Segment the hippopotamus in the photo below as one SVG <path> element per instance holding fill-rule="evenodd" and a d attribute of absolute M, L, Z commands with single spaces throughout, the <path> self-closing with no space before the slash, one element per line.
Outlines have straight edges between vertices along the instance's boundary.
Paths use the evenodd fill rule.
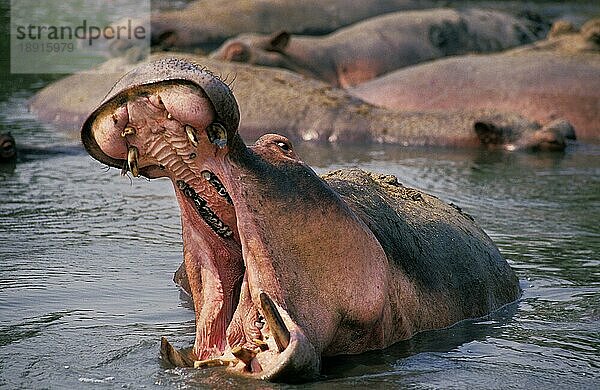
<path fill-rule="evenodd" d="M 519 298 L 519 280 L 491 240 L 469 215 L 424 192 L 401 185 L 395 177 L 355 169 L 335 171 L 320 177 L 298 157 L 289 138 L 275 134 L 263 135 L 253 146 L 247 147 L 237 131 L 240 119 L 239 108 L 229 86 L 204 68 L 173 57 L 138 67 L 123 77 L 85 121 L 81 130 L 82 143 L 93 158 L 122 172 L 151 179 L 165 176 L 172 181 L 181 213 L 184 263 L 196 315 L 196 335 L 193 348 L 177 351 L 164 337 L 161 341 L 161 355 L 168 364 L 199 367 L 227 366 L 245 375 L 266 380 L 295 382 L 313 379 L 319 374 L 322 357 L 362 352 L 385 347 L 423 330 L 444 328 L 464 319 L 480 317 Z M 162 77 L 154 77 L 158 68 Z"/>
<path fill-rule="evenodd" d="M 325 34 L 344 26 L 376 15 L 403 10 L 428 8 L 434 6 L 435 1 L 419 0 L 319 0 L 297 1 L 264 0 L 256 1 L 221 0 L 202 0 L 193 2 L 183 9 L 158 12 L 151 16 L 151 40 L 153 45 L 165 49 L 214 49 L 226 39 L 244 32 L 272 33 L 284 29 L 295 33 L 312 34 Z"/>
<path fill-rule="evenodd" d="M 401 69 L 349 89 L 353 95 L 378 106 L 401 110 L 458 109 L 468 107 L 472 109 L 487 108 L 516 112 L 543 123 L 562 118 L 568 120 L 577 131 L 577 136 L 580 140 L 600 142 L 600 56 L 599 23 L 597 19 L 584 24 L 580 32 L 561 31 L 555 27 L 551 37 L 547 40 L 500 54 L 459 56 Z"/>
<path fill-rule="evenodd" d="M 237 92 L 236 97 L 241 109 L 242 120 L 238 130 L 245 138 L 255 140 L 266 131 L 280 133 L 294 140 L 339 143 L 386 143 L 406 146 L 485 147 L 512 150 L 564 149 L 566 144 L 564 134 L 565 123 L 549 123 L 544 126 L 515 114 L 490 110 L 443 112 L 424 112 L 391 110 L 376 107 L 351 96 L 344 90 L 332 87 L 324 82 L 304 77 L 289 71 L 214 60 L 192 55 L 180 55 L 190 61 L 201 62 L 217 73 L 226 76 Z M 79 126 L 94 107 L 94 101 L 100 101 L 119 78 L 135 66 L 118 60 L 110 60 L 94 72 L 84 72 L 70 76 L 52 84 L 37 93 L 30 103 L 31 110 L 40 120 L 58 122 L 62 127 Z M 157 79 L 163 76 L 157 67 L 152 76 Z M 151 61 L 164 57 L 164 53 L 151 56 Z"/>
<path fill-rule="evenodd" d="M 370 80 L 380 75 L 406 66 L 447 56 L 476 52 L 496 51 L 532 42 L 538 39 L 534 31 L 538 31 L 540 23 L 496 11 L 471 8 L 460 10 L 444 8 L 405 12 L 397 12 L 379 16 L 354 24 L 323 37 L 296 36 L 284 31 L 269 35 L 252 33 L 240 35 L 228 40 L 210 56 L 218 59 L 285 68 L 325 81 L 335 86 L 348 87 Z"/>
<path fill-rule="evenodd" d="M 18 148 L 15 139 L 10 132 L 8 133 L 0 134 L 0 164 L 6 164 L 10 167 L 15 165 L 17 163 L 29 161 L 40 158 L 44 158 L 67 155 L 77 155 L 83 153 L 83 149 L 80 144 L 72 145 L 66 145 L 44 146 L 23 145 L 19 143 Z"/>
<path fill-rule="evenodd" d="M 0 163 L 10 163 L 16 161 L 17 155 L 16 145 L 14 137 L 9 133 L 0 134 Z"/>

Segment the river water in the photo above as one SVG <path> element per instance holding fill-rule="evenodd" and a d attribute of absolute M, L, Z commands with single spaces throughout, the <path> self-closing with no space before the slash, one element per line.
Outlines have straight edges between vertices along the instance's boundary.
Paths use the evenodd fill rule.
<path fill-rule="evenodd" d="M 0 388 L 12 389 L 67 388 L 218 388 L 227 387 L 274 388 L 387 387 L 479 389 L 507 388 L 600 389 L 600 145 L 573 144 L 563 153 L 536 154 L 372 146 L 365 147 L 297 145 L 297 152 L 319 173 L 342 167 L 355 167 L 397 175 L 401 183 L 422 189 L 461 207 L 473 217 L 495 241 L 520 278 L 524 293 L 521 300 L 483 319 L 467 321 L 444 330 L 426 332 L 383 351 L 326 360 L 321 380 L 301 386 L 267 384 L 238 378 L 222 370 L 169 369 L 162 366 L 158 356 L 160 336 L 166 336 L 179 348 L 193 343 L 195 314 L 171 279 L 182 258 L 179 213 L 169 181 L 161 180 L 128 179 L 92 160 L 80 148 L 72 132 L 36 122 L 26 110 L 27 98 L 53 78 L 23 75 L 2 79 L 0 98 L 0 132 L 11 131 L 20 144 L 29 147 L 15 166 L 0 166 Z"/>

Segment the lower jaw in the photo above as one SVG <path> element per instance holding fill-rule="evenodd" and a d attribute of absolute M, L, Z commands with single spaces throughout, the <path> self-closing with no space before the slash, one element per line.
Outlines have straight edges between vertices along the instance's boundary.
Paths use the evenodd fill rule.
<path fill-rule="evenodd" d="M 194 361 L 194 368 L 202 368 L 218 366 L 225 366 L 233 370 L 259 379 L 275 381 L 284 380 L 288 382 L 303 381 L 314 378 L 320 370 L 320 357 L 314 347 L 284 309 L 271 300 L 269 296 L 264 293 L 260 293 L 261 301 L 261 310 L 267 323 L 261 332 L 263 342 L 251 349 L 245 346 L 236 346 L 232 347 L 228 345 L 222 354 L 210 359 Z"/>

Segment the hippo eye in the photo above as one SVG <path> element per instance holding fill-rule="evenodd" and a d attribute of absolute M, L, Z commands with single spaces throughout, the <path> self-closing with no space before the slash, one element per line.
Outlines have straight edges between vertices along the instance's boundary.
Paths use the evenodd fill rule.
<path fill-rule="evenodd" d="M 290 145 L 287 143 L 280 141 L 281 142 L 277 142 L 277 146 L 281 148 L 282 150 L 288 152 L 286 151 L 291 151 L 291 145 Z"/>

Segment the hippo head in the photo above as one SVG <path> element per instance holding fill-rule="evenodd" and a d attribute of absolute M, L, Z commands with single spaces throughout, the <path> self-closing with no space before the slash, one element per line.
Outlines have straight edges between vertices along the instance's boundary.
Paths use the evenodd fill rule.
<path fill-rule="evenodd" d="M 521 116 L 509 113 L 500 114 L 496 113 L 491 115 L 485 115 L 474 123 L 474 130 L 481 144 L 490 147 L 501 147 L 509 151 L 518 150 L 543 151 L 562 151 L 566 148 L 567 140 L 576 140 L 575 130 L 569 121 L 561 118 L 552 121 L 541 127 L 538 122 L 532 122 Z"/>
<path fill-rule="evenodd" d="M 5 134 L 0 134 L 0 163 L 7 162 L 13 162 L 16 158 L 17 155 L 15 141 L 10 132 Z"/>
<path fill-rule="evenodd" d="M 286 55 L 286 50 L 292 38 L 290 33 L 285 31 L 281 31 L 270 35 L 251 33 L 241 34 L 226 41 L 209 56 L 212 58 L 229 61 L 248 63 L 256 65 L 260 65 L 290 69 L 299 73 L 305 72 L 304 67 L 299 66 Z"/>
<path fill-rule="evenodd" d="M 167 177 L 172 181 L 181 212 L 185 270 L 194 302 L 196 317 L 196 337 L 193 349 L 188 353 L 176 350 L 163 338 L 161 354 L 168 362 L 180 366 L 230 365 L 247 375 L 270 380 L 302 381 L 313 377 L 320 371 L 320 355 L 364 350 L 364 343 L 373 341 L 381 329 L 377 322 L 383 310 L 383 292 L 386 279 L 383 250 L 371 232 L 309 167 L 299 159 L 288 139 L 278 135 L 265 135 L 248 148 L 237 133 L 239 114 L 237 104 L 227 85 L 202 68 L 177 59 L 164 59 L 143 66 L 124 76 L 82 126 L 82 141 L 92 157 L 110 166 L 150 178 Z M 368 324 L 372 331 L 359 335 L 340 326 L 341 319 Z M 357 282 L 364 279 L 382 281 L 368 284 Z M 327 228 L 328 224 L 337 226 L 335 232 Z M 348 262 L 348 253 L 353 253 L 353 260 Z"/>

